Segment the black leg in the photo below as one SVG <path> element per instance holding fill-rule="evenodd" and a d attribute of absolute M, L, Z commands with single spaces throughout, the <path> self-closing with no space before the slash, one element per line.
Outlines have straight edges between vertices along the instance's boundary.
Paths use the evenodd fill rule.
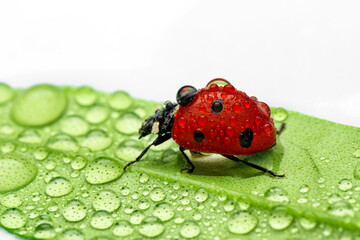
<path fill-rule="evenodd" d="M 241 162 L 249 166 L 259 170 L 263 172 L 271 174 L 272 176 L 279 177 L 285 177 L 285 174 L 280 175 L 265 168 L 257 165 L 250 162 L 245 161 L 238 158 L 232 155 L 222 155 L 225 157 L 229 159 L 237 162 Z"/>
<path fill-rule="evenodd" d="M 282 123 L 279 129 L 277 129 L 277 134 L 280 135 L 281 133 L 285 128 L 285 123 Z"/>
<path fill-rule="evenodd" d="M 186 168 L 181 169 L 181 172 L 185 170 L 187 170 L 187 173 L 192 173 L 194 171 L 195 167 L 191 161 L 185 153 L 184 150 L 186 149 L 181 146 L 179 148 L 180 150 L 187 162 L 191 167 L 190 169 Z"/>
<path fill-rule="evenodd" d="M 146 153 L 150 148 L 152 146 L 156 146 L 170 139 L 171 137 L 171 133 L 167 133 L 163 135 L 159 135 L 151 144 L 147 146 L 135 160 L 130 162 L 124 166 L 124 171 L 126 171 L 127 167 L 128 167 L 133 164 L 141 160 L 141 159 Z"/>

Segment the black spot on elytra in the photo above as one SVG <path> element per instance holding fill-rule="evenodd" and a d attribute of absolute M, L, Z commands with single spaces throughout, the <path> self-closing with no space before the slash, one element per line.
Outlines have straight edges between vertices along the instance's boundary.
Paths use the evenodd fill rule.
<path fill-rule="evenodd" d="M 253 139 L 253 133 L 252 129 L 248 128 L 246 129 L 241 133 L 239 137 L 240 141 L 240 145 L 245 148 L 246 148 L 250 147 Z"/>
<path fill-rule="evenodd" d="M 213 112 L 213 113 L 217 114 L 221 112 L 223 109 L 223 105 L 224 103 L 222 99 L 216 99 L 218 100 L 214 100 L 212 103 L 211 109 Z"/>
<path fill-rule="evenodd" d="M 202 132 L 198 131 L 194 131 L 194 140 L 199 143 L 202 142 L 204 138 L 204 134 Z"/>

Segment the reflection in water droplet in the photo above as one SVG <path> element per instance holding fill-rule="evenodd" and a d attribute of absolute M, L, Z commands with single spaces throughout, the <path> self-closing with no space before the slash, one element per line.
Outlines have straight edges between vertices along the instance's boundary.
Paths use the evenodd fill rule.
<path fill-rule="evenodd" d="M 253 215 L 247 212 L 238 212 L 229 219 L 228 224 L 228 228 L 230 232 L 237 234 L 244 234 L 248 233 L 254 229 L 257 225 L 258 223 L 258 219 Z"/>
<path fill-rule="evenodd" d="M 117 110 L 124 110 L 128 108 L 129 108 L 132 103 L 132 100 L 129 95 L 125 92 L 121 91 L 116 91 L 118 92 L 114 92 L 109 98 L 109 106 L 114 109 Z"/>
<path fill-rule="evenodd" d="M 175 214 L 174 209 L 167 203 L 162 203 L 155 205 L 153 212 L 153 216 L 159 217 L 158 218 L 162 221 L 167 221 L 173 218 Z"/>
<path fill-rule="evenodd" d="M 133 229 L 131 225 L 127 222 L 125 221 L 121 221 L 117 223 L 116 222 L 114 229 L 113 228 L 113 233 L 115 236 L 122 237 L 128 236 L 133 233 Z"/>
<path fill-rule="evenodd" d="M 123 169 L 118 162 L 114 159 L 109 158 L 105 157 L 99 157 L 90 162 L 89 163 L 86 168 L 85 173 L 85 177 L 88 182 L 92 184 L 100 184 L 109 182 L 113 181 L 117 179 L 122 175 L 123 171 Z"/>
<path fill-rule="evenodd" d="M 142 122 L 139 117 L 134 114 L 127 113 L 122 115 L 121 115 L 115 124 L 115 127 L 117 131 L 123 134 L 130 135 L 134 134 L 138 134 L 138 131 L 142 124 Z"/>
<path fill-rule="evenodd" d="M 51 179 L 47 185 L 46 188 L 46 194 L 51 197 L 59 197 L 64 196 L 72 192 L 73 188 L 72 183 L 71 185 L 70 181 L 65 178 L 61 177 L 56 177 L 52 179 Z"/>
<path fill-rule="evenodd" d="M 112 217 L 108 212 L 104 211 L 101 211 L 94 213 L 90 220 L 90 224 L 93 228 L 101 230 L 110 228 L 113 225 L 114 221 Z"/>
<path fill-rule="evenodd" d="M 76 152 L 80 149 L 79 148 L 77 141 L 72 137 L 68 135 L 64 134 L 59 134 L 49 139 L 47 144 L 48 146 L 49 147 L 56 150 L 60 150 L 67 151 Z"/>
<path fill-rule="evenodd" d="M 2 225 L 6 228 L 11 229 L 17 229 L 22 227 L 25 226 L 26 222 L 26 217 L 23 212 L 15 208 L 10 208 L 1 214 L 0 221 Z"/>
<path fill-rule="evenodd" d="M 26 129 L 26 130 L 19 134 L 18 139 L 21 142 L 33 144 L 38 144 L 42 142 L 42 139 L 40 133 L 38 131 L 30 129 Z"/>
<path fill-rule="evenodd" d="M 343 191 L 347 191 L 351 189 L 353 186 L 352 182 L 348 179 L 343 179 L 340 181 L 339 182 L 338 186 L 339 190 Z"/>
<path fill-rule="evenodd" d="M 64 231 L 63 230 L 61 238 L 59 239 L 64 240 L 84 240 L 85 238 L 84 236 L 79 230 L 75 229 L 69 229 Z"/>
<path fill-rule="evenodd" d="M 290 215 L 285 212 L 285 211 L 279 209 L 277 210 L 273 210 L 270 214 L 268 222 L 271 227 L 276 230 L 282 230 L 286 228 L 291 224 L 293 220 L 293 216 Z"/>
<path fill-rule="evenodd" d="M 89 127 L 88 123 L 78 116 L 71 116 L 61 120 L 61 129 L 63 132 L 73 136 L 79 136 L 83 135 L 88 132 L 89 128 Z"/>
<path fill-rule="evenodd" d="M 195 222 L 190 221 L 183 223 L 183 224 L 180 230 L 180 235 L 185 238 L 193 238 L 197 237 L 200 233 L 200 228 Z"/>
<path fill-rule="evenodd" d="M 198 202 L 203 202 L 207 200 L 208 196 L 208 194 L 206 190 L 202 189 L 198 189 L 195 193 L 195 200 Z"/>
<path fill-rule="evenodd" d="M 111 213 L 119 208 L 121 203 L 119 197 L 113 192 L 109 190 L 105 190 L 96 194 L 92 202 L 92 204 L 93 208 L 97 211 L 103 210 Z"/>
<path fill-rule="evenodd" d="M 142 225 L 141 225 L 139 230 L 140 234 L 146 237 L 156 237 L 163 233 L 165 228 L 158 220 L 156 217 L 149 217 L 145 218 Z"/>
<path fill-rule="evenodd" d="M 112 141 L 112 140 L 105 131 L 98 129 L 93 129 L 87 134 L 81 143 L 81 145 L 88 148 L 93 151 L 98 151 L 103 150 L 109 147 Z"/>
<path fill-rule="evenodd" d="M 34 235 L 35 238 L 42 239 L 47 239 L 54 238 L 56 235 L 56 233 L 52 225 L 51 225 L 47 223 L 43 223 L 39 225 L 38 225 L 35 230 Z"/>
<path fill-rule="evenodd" d="M 108 109 L 102 106 L 94 106 L 86 113 L 86 117 L 85 117 L 88 122 L 94 124 L 98 124 L 103 122 L 108 119 L 109 115 L 109 113 Z"/>
<path fill-rule="evenodd" d="M 151 199 L 156 202 L 161 201 L 165 199 L 166 195 L 163 189 L 162 189 L 158 187 L 156 188 L 155 188 L 151 191 L 150 196 Z"/>
<path fill-rule="evenodd" d="M 264 195 L 268 200 L 275 202 L 284 203 L 288 203 L 289 201 L 287 194 L 283 189 L 277 187 L 273 187 L 266 191 Z"/>
<path fill-rule="evenodd" d="M 75 99 L 78 104 L 84 106 L 90 106 L 94 104 L 96 100 L 96 94 L 92 88 L 85 86 L 78 89 L 75 94 Z"/>
<path fill-rule="evenodd" d="M 64 218 L 68 221 L 72 222 L 76 222 L 80 221 L 84 219 L 87 213 L 87 211 L 86 207 L 81 201 L 77 200 L 72 200 L 66 204 L 63 209 L 62 213 Z"/>

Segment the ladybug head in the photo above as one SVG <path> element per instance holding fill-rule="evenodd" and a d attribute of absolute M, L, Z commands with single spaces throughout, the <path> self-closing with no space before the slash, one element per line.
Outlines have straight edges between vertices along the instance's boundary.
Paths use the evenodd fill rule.
<path fill-rule="evenodd" d="M 185 106 L 189 104 L 189 103 L 193 101 L 197 93 L 197 89 L 194 87 L 189 85 L 185 85 L 178 90 L 176 98 L 177 102 L 180 106 Z"/>

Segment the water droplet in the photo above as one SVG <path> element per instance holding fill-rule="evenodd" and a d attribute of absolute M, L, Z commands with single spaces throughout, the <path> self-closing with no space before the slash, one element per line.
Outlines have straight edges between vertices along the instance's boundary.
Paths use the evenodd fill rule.
<path fill-rule="evenodd" d="M 108 102 L 110 107 L 116 110 L 124 110 L 128 108 L 129 108 L 132 103 L 132 100 L 130 96 L 125 92 L 122 91 L 118 91 L 114 93 L 109 97 L 109 102 Z"/>
<path fill-rule="evenodd" d="M 148 217 L 143 220 L 143 224 L 141 225 L 139 230 L 140 234 L 146 237 L 156 237 L 163 233 L 165 228 L 158 220 L 156 217 Z"/>
<path fill-rule="evenodd" d="M 97 211 L 104 210 L 111 213 L 119 208 L 121 204 L 119 197 L 113 192 L 109 190 L 107 190 L 96 194 L 92 202 L 92 204 L 93 208 Z"/>
<path fill-rule="evenodd" d="M 339 181 L 338 186 L 339 190 L 343 191 L 347 191 L 351 189 L 353 186 L 352 182 L 348 179 L 343 179 Z"/>
<path fill-rule="evenodd" d="M 116 222 L 114 229 L 113 228 L 113 233 L 115 236 L 122 237 L 128 236 L 133 233 L 133 229 L 131 225 L 127 222 L 125 221 L 121 221 L 117 223 Z"/>
<path fill-rule="evenodd" d="M 34 158 L 37 160 L 41 161 L 45 159 L 48 155 L 48 151 L 44 148 L 40 148 L 36 149 L 33 153 Z"/>
<path fill-rule="evenodd" d="M 47 239 L 54 238 L 56 235 L 56 233 L 52 225 L 51 225 L 47 223 L 43 223 L 39 225 L 38 225 L 35 230 L 34 235 L 35 238 L 42 239 Z"/>
<path fill-rule="evenodd" d="M 72 183 L 71 185 L 70 181 L 65 178 L 61 177 L 56 177 L 52 179 L 51 179 L 47 185 L 46 188 L 46 193 L 48 196 L 55 197 L 59 197 L 64 196 L 72 192 L 73 188 Z"/>
<path fill-rule="evenodd" d="M 286 228 L 291 224 L 293 220 L 293 216 L 292 216 L 288 214 L 284 211 L 280 209 L 276 209 L 278 210 L 273 210 L 270 214 L 268 222 L 271 227 L 276 230 L 282 230 Z"/>
<path fill-rule="evenodd" d="M 307 193 L 310 189 L 308 185 L 304 184 L 302 185 L 301 186 L 299 190 L 301 193 Z"/>
<path fill-rule="evenodd" d="M 230 201 L 225 202 L 224 206 L 224 210 L 227 212 L 230 212 L 234 210 L 235 206 L 234 202 L 229 200 Z"/>
<path fill-rule="evenodd" d="M 273 187 L 266 191 L 264 195 L 268 200 L 275 202 L 284 203 L 288 203 L 289 201 L 287 194 L 283 189 L 277 187 Z"/>
<path fill-rule="evenodd" d="M 57 165 L 55 161 L 51 160 L 50 160 L 46 162 L 45 167 L 47 170 L 51 170 L 55 169 L 56 165 Z"/>
<path fill-rule="evenodd" d="M 158 187 L 156 188 L 155 188 L 151 191 L 150 196 L 151 199 L 156 202 L 161 201 L 165 199 L 166 195 L 163 189 L 162 189 Z"/>
<path fill-rule="evenodd" d="M 153 215 L 157 217 L 162 221 L 167 221 L 173 218 L 175 214 L 174 209 L 167 203 L 161 203 L 156 205 L 155 206 L 153 211 Z"/>
<path fill-rule="evenodd" d="M 79 170 L 85 167 L 87 163 L 88 160 L 81 156 L 78 156 L 74 158 L 71 162 L 71 167 L 75 170 Z"/>
<path fill-rule="evenodd" d="M 11 193 L 6 195 L 1 198 L 1 204 L 6 207 L 9 208 L 14 208 L 20 206 L 22 204 L 22 200 L 18 195 L 14 193 Z"/>
<path fill-rule="evenodd" d="M 6 210 L 1 214 L 0 220 L 1 224 L 6 228 L 11 229 L 17 229 L 22 227 L 25 226 L 26 222 L 26 218 L 25 214 L 21 211 L 15 208 L 11 208 Z"/>
<path fill-rule="evenodd" d="M 84 106 L 90 106 L 94 104 L 96 100 L 96 94 L 93 89 L 87 86 L 85 86 L 78 89 L 75 94 L 75 99 L 78 104 Z"/>
<path fill-rule="evenodd" d="M 111 227 L 113 225 L 114 221 L 112 217 L 108 212 L 104 211 L 101 211 L 94 213 L 90 220 L 90 224 L 93 228 L 103 230 L 103 229 L 107 229 Z"/>
<path fill-rule="evenodd" d="M 64 240 L 84 240 L 85 238 L 84 236 L 79 230 L 75 229 L 69 229 L 64 231 L 63 230 L 61 238 L 59 239 Z"/>
<path fill-rule="evenodd" d="M 40 133 L 38 131 L 30 129 L 26 129 L 28 130 L 24 130 L 18 137 L 18 140 L 21 142 L 33 144 L 38 144 L 42 142 L 42 139 Z"/>
<path fill-rule="evenodd" d="M 71 200 L 71 201 L 67 203 L 63 209 L 62 213 L 64 218 L 68 221 L 73 222 L 77 222 L 82 220 L 86 217 L 87 211 L 86 207 L 85 206 L 81 201 L 77 200 Z"/>
<path fill-rule="evenodd" d="M 146 183 L 149 179 L 149 175 L 145 173 L 141 173 L 139 177 L 139 182 L 142 183 Z"/>
<path fill-rule="evenodd" d="M 140 224 L 145 217 L 143 213 L 140 211 L 135 211 L 131 214 L 130 219 L 130 223 L 134 225 L 136 225 Z"/>
<path fill-rule="evenodd" d="M 58 207 L 56 203 L 51 203 L 50 207 L 49 205 L 48 208 L 49 213 L 50 212 L 54 212 L 58 211 L 59 208 Z"/>
<path fill-rule="evenodd" d="M 355 214 L 350 204 L 349 204 L 344 201 L 337 201 L 330 205 L 328 210 L 330 214 L 339 217 L 344 217 L 348 216 L 350 217 L 354 217 L 354 213 Z"/>
<path fill-rule="evenodd" d="M 88 148 L 93 151 L 98 151 L 103 150 L 107 148 L 111 145 L 112 141 L 111 139 L 105 131 L 98 129 L 93 129 L 86 135 L 81 144 L 83 146 Z"/>
<path fill-rule="evenodd" d="M 360 179 L 360 162 L 358 163 L 357 163 L 354 169 L 354 174 L 353 172 L 354 178 L 359 179 Z"/>
<path fill-rule="evenodd" d="M 208 196 L 208 194 L 206 190 L 202 189 L 198 189 L 195 193 L 195 200 L 198 202 L 203 202 L 207 200 Z"/>
<path fill-rule="evenodd" d="M 150 203 L 148 201 L 144 200 L 143 200 L 139 202 L 138 207 L 139 209 L 144 210 L 149 208 L 150 207 Z"/>
<path fill-rule="evenodd" d="M 73 136 L 79 136 L 83 135 L 88 132 L 89 128 L 89 126 L 87 122 L 80 117 L 78 116 L 70 116 L 60 121 L 61 129 L 63 132 Z"/>
<path fill-rule="evenodd" d="M 360 148 L 356 150 L 355 150 L 353 154 L 354 157 L 359 158 L 360 158 Z"/>
<path fill-rule="evenodd" d="M 15 130 L 14 126 L 13 126 L 9 124 L 5 124 L 0 127 L 0 132 L 5 135 L 12 135 L 15 131 Z"/>
<path fill-rule="evenodd" d="M 258 223 L 258 219 L 253 215 L 247 212 L 238 212 L 229 219 L 228 224 L 228 228 L 230 232 L 237 234 L 245 234 L 250 232 L 256 227 Z"/>
<path fill-rule="evenodd" d="M 54 86 L 43 84 L 32 87 L 21 94 L 15 101 L 12 110 L 12 117 L 18 124 L 26 126 L 32 126 L 32 127 L 45 125 L 55 121 L 62 115 L 66 108 L 67 104 L 67 100 L 64 92 L 60 89 Z"/>
<path fill-rule="evenodd" d="M 68 135 L 64 134 L 59 134 L 49 139 L 47 144 L 48 146 L 49 147 L 56 150 L 60 150 L 67 151 L 76 152 L 80 149 L 79 148 L 77 141 L 72 137 Z"/>
<path fill-rule="evenodd" d="M 11 154 L 4 154 L 0 156 L 0 192 L 4 192 L 14 190 L 23 187 L 33 181 L 34 178 L 36 177 L 37 171 L 36 167 L 27 160 L 19 155 Z"/>
<path fill-rule="evenodd" d="M 88 182 L 92 184 L 101 184 L 113 181 L 117 179 L 121 176 L 123 172 L 123 168 L 121 166 L 115 159 L 104 157 L 99 157 L 88 163 L 85 172 L 85 177 Z"/>
<path fill-rule="evenodd" d="M 288 114 L 286 110 L 282 108 L 277 108 L 275 112 L 272 117 L 275 121 L 281 122 L 285 120 L 287 118 Z"/>
<path fill-rule="evenodd" d="M 61 176 L 58 172 L 54 171 L 50 171 L 52 172 L 47 172 L 45 175 L 44 181 L 47 183 L 52 179 L 56 177 L 60 177 Z"/>
<path fill-rule="evenodd" d="M 190 221 L 183 223 L 183 224 L 180 230 L 180 235 L 185 238 L 193 238 L 197 237 L 200 233 L 200 227 L 195 223 L 191 221 Z"/>
<path fill-rule="evenodd" d="M 7 85 L 3 83 L 0 83 L 0 104 L 2 104 L 8 101 L 13 97 L 14 93 L 12 89 Z"/>
<path fill-rule="evenodd" d="M 127 187 L 125 186 L 121 188 L 120 193 L 124 196 L 126 196 L 130 194 L 130 189 Z"/>
<path fill-rule="evenodd" d="M 116 156 L 123 160 L 127 161 L 131 161 L 135 159 L 139 156 L 142 151 L 143 147 L 143 146 L 139 141 L 133 140 L 128 140 L 126 141 L 121 143 L 118 148 L 116 152 Z"/>
<path fill-rule="evenodd" d="M 9 153 L 14 151 L 16 147 L 14 144 L 15 143 L 7 142 L 1 145 L 1 151 L 4 153 Z"/>
<path fill-rule="evenodd" d="M 117 121 L 116 120 L 115 126 L 116 130 L 121 133 L 124 134 L 128 135 L 137 134 L 140 127 L 141 127 L 142 123 L 142 122 L 138 116 L 134 114 L 128 113 L 121 115 Z"/>
<path fill-rule="evenodd" d="M 304 218 L 300 218 L 299 223 L 300 221 L 300 224 L 303 228 L 307 230 L 311 230 L 315 228 L 317 224 L 315 221 Z"/>
<path fill-rule="evenodd" d="M 94 124 L 98 124 L 103 122 L 108 119 L 109 115 L 109 110 L 106 108 L 102 106 L 94 106 L 86 113 L 86 117 L 85 117 L 88 122 Z"/>

